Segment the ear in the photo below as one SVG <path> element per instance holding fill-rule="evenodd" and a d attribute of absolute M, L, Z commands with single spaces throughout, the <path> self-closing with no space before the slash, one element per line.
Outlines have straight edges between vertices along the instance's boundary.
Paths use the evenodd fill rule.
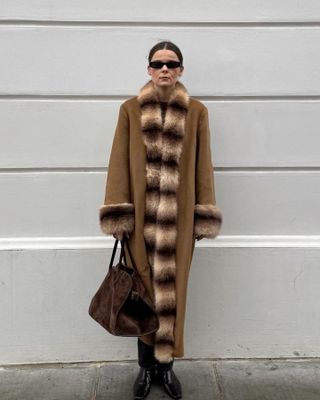
<path fill-rule="evenodd" d="M 151 68 L 149 65 L 147 68 L 148 75 L 152 76 L 151 75 Z"/>
<path fill-rule="evenodd" d="M 182 76 L 183 75 L 184 67 L 182 67 L 184 66 L 180 67 L 180 71 L 179 76 Z"/>

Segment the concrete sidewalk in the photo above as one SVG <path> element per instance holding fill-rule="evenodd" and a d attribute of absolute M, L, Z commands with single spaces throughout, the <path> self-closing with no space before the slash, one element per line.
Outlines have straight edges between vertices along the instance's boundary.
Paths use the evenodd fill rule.
<path fill-rule="evenodd" d="M 188 400 L 295 400 L 320 400 L 320 359 L 274 360 L 270 359 L 258 360 L 226 360 L 202 361 L 176 359 L 174 369 L 182 384 L 183 390 L 183 399 Z M 110 362 L 92 363 L 7 366 L 0 367 L 0 400 L 132 400 L 132 386 L 138 370 L 137 361 L 131 362 Z M 170 399 L 160 385 L 153 385 L 147 400 Z"/>

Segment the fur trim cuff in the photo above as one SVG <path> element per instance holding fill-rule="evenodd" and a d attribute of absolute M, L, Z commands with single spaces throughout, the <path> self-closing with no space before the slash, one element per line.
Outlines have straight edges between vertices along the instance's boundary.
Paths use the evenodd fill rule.
<path fill-rule="evenodd" d="M 215 238 L 218 234 L 220 230 L 222 223 L 222 213 L 215 205 L 209 204 L 204 205 L 200 204 L 196 204 L 194 214 L 194 233 L 196 237 L 200 236 L 208 238 Z"/>
<path fill-rule="evenodd" d="M 128 234 L 132 232 L 134 228 L 134 205 L 131 203 L 118 203 L 116 204 L 104 205 L 100 207 L 99 214 L 100 225 L 101 229 L 105 234 L 110 235 L 122 233 L 126 233 Z"/>

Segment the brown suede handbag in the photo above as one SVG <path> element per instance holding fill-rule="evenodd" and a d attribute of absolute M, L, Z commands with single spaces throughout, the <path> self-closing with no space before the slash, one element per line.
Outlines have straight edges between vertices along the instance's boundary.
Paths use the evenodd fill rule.
<path fill-rule="evenodd" d="M 128 266 L 126 261 L 124 247 L 126 243 L 126 239 L 121 240 L 121 251 L 119 261 L 117 265 L 113 266 L 113 262 L 119 240 L 116 238 L 107 274 L 101 285 L 91 301 L 89 309 L 89 315 L 111 334 L 118 336 L 140 336 L 155 332 L 159 327 L 159 321 L 152 302 L 137 271 L 129 246 L 126 246 L 132 262 L 133 268 Z"/>

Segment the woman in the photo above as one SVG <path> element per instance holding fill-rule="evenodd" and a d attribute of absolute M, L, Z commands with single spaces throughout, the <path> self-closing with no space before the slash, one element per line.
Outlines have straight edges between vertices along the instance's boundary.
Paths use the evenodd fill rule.
<path fill-rule="evenodd" d="M 196 239 L 216 237 L 222 225 L 222 213 L 216 206 L 207 108 L 200 102 L 190 97 L 185 87 L 179 80 L 183 73 L 183 57 L 178 47 L 171 42 L 159 42 L 150 50 L 147 71 L 151 78 L 141 89 L 138 95 L 127 100 L 121 105 L 109 163 L 104 204 L 100 208 L 100 225 L 103 232 L 120 239 L 126 236 L 141 277 L 150 295 L 154 300 L 156 311 L 159 318 L 159 328 L 156 333 L 138 338 L 138 358 L 140 369 L 134 385 L 134 399 L 143 399 L 148 395 L 152 380 L 156 377 L 160 378 L 168 395 L 175 399 L 182 398 L 181 384 L 173 371 L 174 357 L 182 357 L 184 353 L 183 337 L 188 277 Z"/>

